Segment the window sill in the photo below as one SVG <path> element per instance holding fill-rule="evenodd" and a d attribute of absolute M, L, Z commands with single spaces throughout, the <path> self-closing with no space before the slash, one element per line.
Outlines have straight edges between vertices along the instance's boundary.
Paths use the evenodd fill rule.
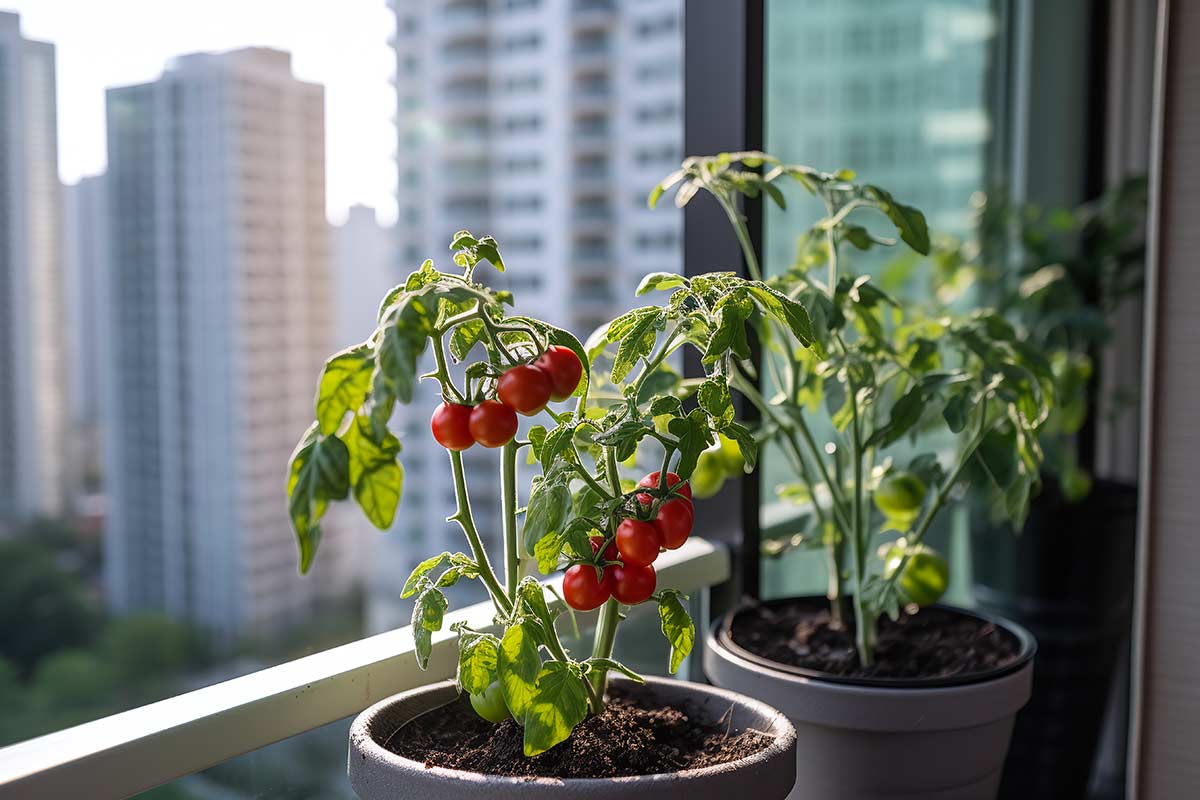
<path fill-rule="evenodd" d="M 172 698 L 0 749 L 0 800 L 39 797 L 102 796 L 127 797 L 351 715 L 392 694 L 455 675 L 457 647 L 450 625 L 461 620 L 478 629 L 489 628 L 494 612 L 487 601 L 447 614 L 443 631 L 435 635 L 428 670 L 420 671 L 415 664 L 411 627 L 401 628 Z M 681 549 L 664 553 L 656 563 L 661 585 L 676 587 L 687 593 L 726 581 L 730 570 L 729 554 L 721 547 L 700 539 L 690 539 Z M 557 602 L 548 591 L 547 601 Z"/>

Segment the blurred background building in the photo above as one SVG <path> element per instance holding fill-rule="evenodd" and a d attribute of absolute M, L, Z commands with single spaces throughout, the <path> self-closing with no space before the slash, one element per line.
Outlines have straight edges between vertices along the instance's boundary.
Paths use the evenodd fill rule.
<path fill-rule="evenodd" d="M 0 12 L 0 376 L 0 524 L 28 521 L 34 517 L 59 515 L 64 508 L 64 450 L 65 404 L 64 333 L 60 311 L 63 306 L 61 188 L 58 176 L 55 58 L 54 44 L 23 39 L 17 14 Z"/>
<path fill-rule="evenodd" d="M 329 235 L 325 219 L 323 89 L 292 77 L 289 53 L 250 47 L 225 53 L 181 56 L 153 83 L 111 89 L 108 94 L 108 178 L 112 244 L 111 385 L 107 416 L 107 477 L 112 511 L 105 543 L 105 582 L 114 610 L 159 609 L 200 624 L 228 642 L 249 634 L 278 631 L 305 618 L 319 596 L 343 592 L 356 577 L 347 539 L 328 529 L 320 562 L 310 580 L 297 579 L 295 545 L 283 507 L 284 466 L 295 441 L 311 420 L 314 381 L 333 343 Z"/>
<path fill-rule="evenodd" d="M 639 279 L 649 271 L 681 271 L 681 215 L 647 209 L 647 191 L 682 158 L 682 0 L 573 0 L 553 3 L 530 0 L 389 0 L 396 14 L 397 188 L 399 218 L 395 228 L 395 252 L 401 275 L 430 257 L 445 267 L 452 233 L 463 228 L 497 237 L 508 269 L 502 276 L 483 268 L 475 275 L 516 294 L 518 309 L 567 328 L 582 339 L 628 304 Z M 458 531 L 444 520 L 454 511 L 453 489 L 446 480 L 409 480 L 394 529 L 374 545 L 368 573 L 367 626 L 376 631 L 408 623 L 409 603 L 398 598 L 394 583 L 428 553 L 461 549 Z M 435 386 L 425 383 L 411 406 L 399 407 L 392 424 L 403 440 L 406 475 L 443 476 L 446 456 L 428 435 L 428 419 L 439 400 Z M 488 549 L 499 548 L 499 463 L 497 453 L 476 447 L 464 453 L 472 489 L 472 507 Z M 480 587 L 467 585 L 459 591 L 482 600 Z"/>

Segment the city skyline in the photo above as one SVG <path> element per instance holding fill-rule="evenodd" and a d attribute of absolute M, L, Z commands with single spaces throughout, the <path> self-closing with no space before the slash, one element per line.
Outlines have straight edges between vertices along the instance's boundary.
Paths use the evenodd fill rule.
<path fill-rule="evenodd" d="M 81 3 L 70 0 L 0 0 L 0 11 L 19 12 L 24 36 L 57 44 L 59 178 L 69 186 L 81 178 L 102 173 L 106 166 L 104 119 L 105 89 L 157 80 L 172 57 L 187 53 L 224 51 L 249 46 L 267 46 L 292 52 L 297 77 L 326 86 L 328 190 L 325 213 L 334 223 L 341 222 L 352 204 L 365 204 L 377 209 L 386 223 L 395 219 L 394 168 L 392 163 L 394 94 L 389 84 L 391 16 L 384 0 L 313 0 L 299 4 L 278 0 L 257 0 L 253 3 L 217 0 L 201 4 L 160 3 L 153 0 L 111 0 L 105 3 Z"/>

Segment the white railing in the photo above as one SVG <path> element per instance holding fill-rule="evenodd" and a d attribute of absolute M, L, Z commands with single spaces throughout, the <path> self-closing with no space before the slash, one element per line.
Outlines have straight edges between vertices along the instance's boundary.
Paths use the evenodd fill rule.
<path fill-rule="evenodd" d="M 476 630 L 490 627 L 494 612 L 489 601 L 448 613 L 442 632 L 433 637 L 433 651 L 426 672 L 416 668 L 411 627 L 401 628 L 165 700 L 0 749 L 0 800 L 28 800 L 32 798 L 125 798 L 287 738 L 345 718 L 394 693 L 454 676 L 458 646 L 448 626 L 463 619 Z M 664 553 L 656 562 L 660 585 L 676 587 L 685 592 L 698 591 L 727 580 L 730 570 L 728 554 L 723 548 L 701 539 L 690 539 L 681 549 Z"/>

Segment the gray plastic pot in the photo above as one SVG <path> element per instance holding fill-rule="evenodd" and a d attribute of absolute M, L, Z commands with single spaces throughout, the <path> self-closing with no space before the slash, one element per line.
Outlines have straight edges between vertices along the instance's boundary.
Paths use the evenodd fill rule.
<path fill-rule="evenodd" d="M 701 800 L 727 800 L 753 786 L 755 800 L 783 800 L 795 782 L 796 731 L 784 715 L 763 703 L 726 690 L 682 681 L 647 678 L 647 684 L 637 690 L 665 704 L 681 704 L 700 709 L 715 722 L 732 709 L 732 724 L 735 729 L 752 728 L 775 736 L 775 742 L 753 756 L 716 766 L 655 775 L 594 779 L 564 779 L 508 777 L 434 767 L 398 755 L 382 746 L 403 724 L 426 712 L 439 708 L 457 699 L 457 689 L 451 680 L 397 694 L 365 710 L 352 724 L 349 735 L 348 774 L 352 788 L 364 800 L 393 800 L 400 797 L 433 800 L 536 798 L 641 798 Z M 626 678 L 612 679 L 628 687 L 636 686 Z"/>
<path fill-rule="evenodd" d="M 750 654 L 731 640 L 724 618 L 717 621 L 705 643 L 704 670 L 714 684 L 755 697 L 786 713 L 797 729 L 797 783 L 790 798 L 820 798 L 826 800 L 995 800 L 1015 717 L 1030 697 L 1035 640 L 1026 630 L 1003 619 L 986 617 L 1016 636 L 1021 644 L 1020 659 L 1008 668 L 947 685 L 904 685 L 903 681 L 857 684 L 840 678 L 826 679 Z"/>

